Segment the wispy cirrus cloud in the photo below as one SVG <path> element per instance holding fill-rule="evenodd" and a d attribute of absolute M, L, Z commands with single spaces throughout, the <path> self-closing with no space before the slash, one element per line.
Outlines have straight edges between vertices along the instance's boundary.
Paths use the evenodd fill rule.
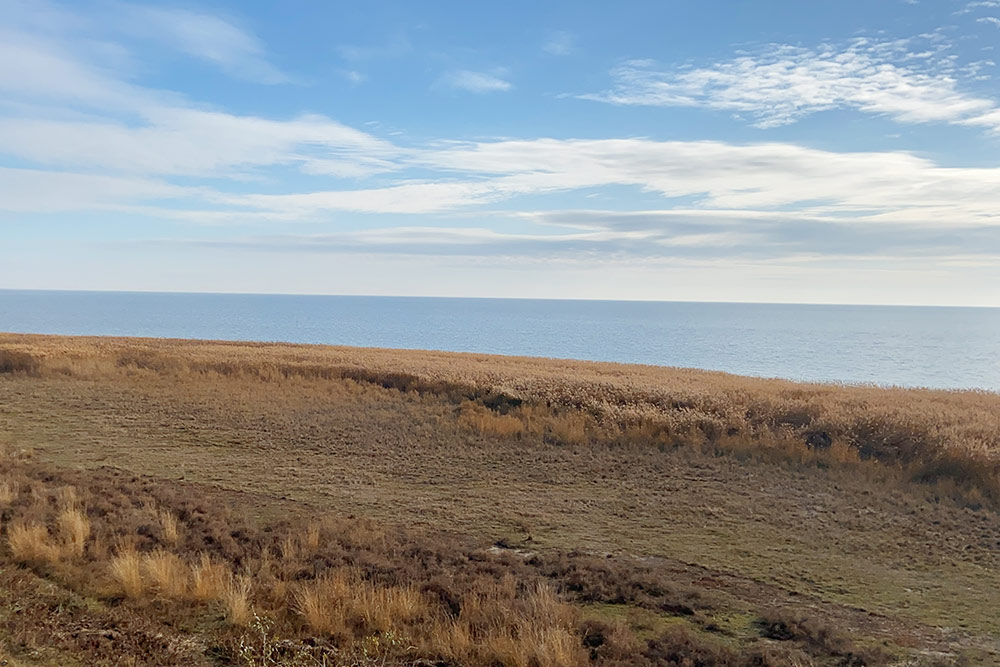
<path fill-rule="evenodd" d="M 118 26 L 134 35 L 162 43 L 183 53 L 215 65 L 231 76 L 265 84 L 288 83 L 292 78 L 271 63 L 265 47 L 258 37 L 234 21 L 210 13 L 183 9 L 128 5 L 118 5 Z"/>
<path fill-rule="evenodd" d="M 584 210 L 523 214 L 541 225 L 533 233 L 502 231 L 484 227 L 396 227 L 328 233 L 238 236 L 212 240 L 156 240 L 151 244 L 281 253 L 426 255 L 460 257 L 579 258 L 684 259 L 779 260 L 794 258 L 923 258 L 952 261 L 986 261 L 1000 256 L 1000 239 L 994 228 L 982 227 L 964 230 L 960 233 L 924 228 L 902 235 L 892 228 L 832 221 L 801 219 L 794 215 L 757 219 L 752 226 L 745 223 L 754 217 L 752 212 L 701 213 L 690 217 L 675 211 L 645 211 L 629 216 L 618 211 Z M 575 230 L 553 233 L 543 225 L 565 226 Z"/>
<path fill-rule="evenodd" d="M 987 9 L 1000 8 L 1000 0 L 976 0 L 967 3 L 963 8 L 956 11 L 955 15 L 961 15 L 970 13 L 980 9 Z"/>
<path fill-rule="evenodd" d="M 908 123 L 941 122 L 959 124 L 986 124 L 981 121 L 998 108 L 997 101 L 962 90 L 958 78 L 960 74 L 952 59 L 943 55 L 944 47 L 932 34 L 929 39 L 884 41 L 862 38 L 840 45 L 829 44 L 811 48 L 775 43 L 735 58 L 701 66 L 665 66 L 649 60 L 629 60 L 613 70 L 614 87 L 602 93 L 581 95 L 585 98 L 614 104 L 671 107 L 701 107 L 749 116 L 756 127 L 767 128 L 790 124 L 812 114 L 831 109 L 852 109 Z"/>
<path fill-rule="evenodd" d="M 138 85 L 97 60 L 72 49 L 72 41 L 27 30 L 0 32 L 0 88 L 7 106 L 0 115 L 0 152 L 41 165 L 148 174 L 202 176 L 243 177 L 252 170 L 270 166 L 294 166 L 307 173 L 340 176 L 358 176 L 394 169 L 390 161 L 400 150 L 390 143 L 315 113 L 288 119 L 273 119 L 214 110 L 176 93 Z"/>
<path fill-rule="evenodd" d="M 502 76 L 506 75 L 503 70 L 496 72 L 486 72 L 467 70 L 455 70 L 444 74 L 439 80 L 439 84 L 450 88 L 478 94 L 509 91 L 514 86 Z"/>
<path fill-rule="evenodd" d="M 576 36 L 572 33 L 562 30 L 550 32 L 547 37 L 542 46 L 543 51 L 556 56 L 566 56 L 572 54 L 576 48 Z"/>

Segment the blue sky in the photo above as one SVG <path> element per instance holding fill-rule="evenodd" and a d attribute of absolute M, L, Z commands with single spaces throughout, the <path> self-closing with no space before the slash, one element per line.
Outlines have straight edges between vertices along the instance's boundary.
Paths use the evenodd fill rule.
<path fill-rule="evenodd" d="M 0 0 L 0 288 L 25 288 L 980 305 L 1000 305 L 1000 53 L 1000 0 L 821 2 L 370 2 L 366 3 L 250 2 L 183 4 Z"/>

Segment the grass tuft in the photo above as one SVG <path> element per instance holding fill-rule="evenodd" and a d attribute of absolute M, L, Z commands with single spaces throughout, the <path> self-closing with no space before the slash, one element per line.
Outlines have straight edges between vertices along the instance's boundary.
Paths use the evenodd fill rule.
<path fill-rule="evenodd" d="M 110 573 L 127 597 L 138 598 L 144 593 L 146 587 L 142 575 L 142 562 L 138 553 L 132 547 L 121 547 L 110 562 Z"/>
<path fill-rule="evenodd" d="M 18 523 L 10 526 L 8 533 L 8 543 L 15 560 L 24 564 L 37 565 L 53 564 L 60 559 L 60 550 L 58 546 L 52 543 L 48 530 L 43 525 L 31 523 Z"/>
<path fill-rule="evenodd" d="M 82 557 L 91 531 L 91 523 L 81 510 L 74 508 L 64 510 L 57 516 L 57 522 L 64 549 L 67 555 L 77 558 Z"/>

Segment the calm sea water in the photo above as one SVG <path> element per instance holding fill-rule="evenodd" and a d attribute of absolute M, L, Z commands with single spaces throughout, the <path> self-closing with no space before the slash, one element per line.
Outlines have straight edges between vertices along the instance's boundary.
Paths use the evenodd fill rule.
<path fill-rule="evenodd" d="M 320 343 L 379 347 L 433 349 L 639 363 L 721 370 L 741 374 L 804 380 L 952 388 L 982 388 L 1000 392 L 1000 309 L 599 301 L 472 299 L 380 297 L 16 291 L 0 290 L 0 331 L 34 333 L 138 336 Z"/>

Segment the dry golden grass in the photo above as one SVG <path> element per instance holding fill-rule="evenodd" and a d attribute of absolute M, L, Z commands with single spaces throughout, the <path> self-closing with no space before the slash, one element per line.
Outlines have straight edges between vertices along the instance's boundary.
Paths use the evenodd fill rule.
<path fill-rule="evenodd" d="M 303 551 L 306 556 L 310 556 L 315 553 L 319 549 L 321 536 L 320 527 L 314 523 L 307 526 L 303 541 Z"/>
<path fill-rule="evenodd" d="M 197 383 L 199 378 L 224 376 L 277 383 L 309 380 L 369 383 L 389 388 L 439 395 L 459 405 L 459 423 L 469 430 L 502 437 L 537 435 L 570 445 L 596 441 L 658 446 L 717 446 L 728 438 L 766 448 L 789 436 L 823 450 L 832 443 L 855 450 L 859 457 L 918 466 L 922 480 L 946 478 L 974 486 L 987 495 L 1000 494 L 1000 395 L 993 393 L 807 384 L 685 369 L 447 353 L 295 345 L 101 338 L 68 338 L 6 334 L 0 337 L 10 368 L 31 367 L 34 375 L 54 374 L 96 378 L 138 374 L 166 375 Z"/>
<path fill-rule="evenodd" d="M 59 489 L 57 493 L 56 500 L 59 507 L 68 510 L 72 510 L 79 507 L 80 501 L 76 488 L 72 486 L 66 486 Z"/>
<path fill-rule="evenodd" d="M 176 546 L 180 538 L 179 524 L 175 516 L 167 510 L 162 510 L 158 515 L 162 531 L 164 541 L 170 545 Z"/>
<path fill-rule="evenodd" d="M 109 569 L 111 575 L 125 594 L 130 597 L 136 598 L 142 595 L 146 589 L 145 582 L 142 575 L 142 560 L 140 556 L 134 549 L 122 546 L 111 560 Z"/>
<path fill-rule="evenodd" d="M 208 554 L 201 553 L 195 563 L 191 568 L 191 595 L 196 600 L 203 601 L 222 600 L 232 576 L 227 566 L 220 562 L 211 558 Z"/>
<path fill-rule="evenodd" d="M 346 617 L 346 609 L 354 596 L 345 572 L 341 571 L 333 574 L 328 574 L 313 582 L 300 586 L 295 593 L 295 609 L 310 630 L 320 635 L 345 637 L 350 633 Z"/>
<path fill-rule="evenodd" d="M 81 510 L 73 508 L 63 510 L 57 517 L 58 530 L 63 543 L 64 549 L 69 556 L 78 558 L 83 556 L 86 543 L 90 535 L 91 528 L 89 520 Z"/>
<path fill-rule="evenodd" d="M 252 587 L 252 581 L 249 576 L 243 575 L 236 577 L 230 577 L 223 589 L 221 601 L 223 605 L 227 621 L 235 626 L 245 626 L 251 621 L 253 614 L 253 608 L 251 599 Z"/>
<path fill-rule="evenodd" d="M 10 504 L 17 496 L 19 492 L 19 485 L 16 481 L 6 480 L 0 480 L 0 507 Z"/>
<path fill-rule="evenodd" d="M 823 609 L 825 625 L 805 628 L 817 642 L 839 627 L 859 628 L 909 647 L 936 647 L 930 630 L 911 621 L 987 634 L 1000 627 L 986 612 L 998 596 L 969 582 L 995 582 L 992 513 L 995 498 L 996 395 L 803 385 L 681 370 L 430 353 L 260 345 L 0 336 L 0 348 L 14 344 L 32 369 L 0 375 L 0 428 L 53 460 L 79 468 L 119 465 L 131 471 L 51 472 L 44 463 L 0 464 L 0 477 L 13 489 L 3 511 L 9 542 L 13 525 L 41 527 L 35 538 L 57 550 L 52 559 L 22 559 L 40 573 L 82 590 L 126 592 L 125 610 L 163 614 L 173 628 L 209 625 L 201 645 L 229 645 L 264 621 L 281 641 L 335 648 L 345 661 L 369 656 L 475 666 L 714 664 L 727 665 L 835 664 L 828 647 L 803 648 L 807 638 L 764 659 L 749 650 L 760 638 L 752 624 L 759 600 L 785 596 L 788 605 Z M 231 490 L 226 501 L 280 521 L 261 530 L 231 519 L 228 508 L 206 503 L 203 489 Z M 415 537 L 394 522 L 446 527 L 452 536 Z M 607 614 L 598 645 L 584 642 L 594 613 Z M 73 516 L 90 519 L 90 536 L 69 539 Z M 749 601 L 715 607 L 703 601 L 721 591 Z M 475 548 L 448 546 L 459 531 L 481 540 Z M 322 514 L 330 511 L 379 517 L 340 522 Z M 596 558 L 562 553 L 574 549 L 616 553 L 613 559 Z M 493 543 L 523 549 L 492 554 L 484 549 Z M 684 572 L 678 585 L 663 572 Z"/>
<path fill-rule="evenodd" d="M 184 597 L 188 591 L 188 567 L 177 555 L 163 550 L 155 550 L 142 556 L 142 570 L 152 584 L 154 590 L 161 596 L 166 598 L 177 599 Z"/>
<path fill-rule="evenodd" d="M 59 546 L 53 543 L 46 527 L 42 525 L 25 523 L 15 523 L 8 528 L 8 543 L 12 554 L 15 560 L 26 564 L 41 565 L 54 563 L 59 560 L 61 553 Z"/>

